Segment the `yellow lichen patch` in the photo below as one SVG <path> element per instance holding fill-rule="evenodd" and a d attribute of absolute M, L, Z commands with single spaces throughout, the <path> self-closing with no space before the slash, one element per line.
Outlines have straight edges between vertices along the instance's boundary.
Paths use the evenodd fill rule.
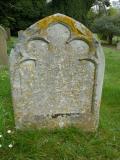
<path fill-rule="evenodd" d="M 82 24 L 80 28 L 77 27 L 77 24 L 75 20 L 67 16 L 59 14 L 55 14 L 57 15 L 53 15 L 45 18 L 37 22 L 37 25 L 40 30 L 44 30 L 47 29 L 50 24 L 55 23 L 61 23 L 69 27 L 72 33 L 75 37 L 78 37 L 85 40 L 89 45 L 92 51 L 93 49 L 94 51 L 93 43 L 93 39 L 92 32 L 84 26 Z"/>

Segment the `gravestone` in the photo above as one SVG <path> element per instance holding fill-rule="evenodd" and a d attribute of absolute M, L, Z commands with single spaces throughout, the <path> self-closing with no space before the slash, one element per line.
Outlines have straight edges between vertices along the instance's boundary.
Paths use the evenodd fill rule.
<path fill-rule="evenodd" d="M 23 32 L 25 31 L 21 30 L 19 31 L 18 32 L 18 36 L 20 40 L 23 35 Z"/>
<path fill-rule="evenodd" d="M 118 42 L 117 45 L 117 50 L 120 50 L 120 42 Z"/>
<path fill-rule="evenodd" d="M 7 46 L 6 39 L 7 37 L 6 32 L 2 26 L 0 26 L 0 66 L 3 66 L 8 64 L 8 60 L 7 51 Z"/>
<path fill-rule="evenodd" d="M 40 128 L 45 127 L 50 128 L 61 127 L 65 127 L 71 125 L 85 129 L 83 130 L 93 131 L 97 128 L 99 120 L 99 113 L 103 80 L 105 63 L 104 60 L 104 55 L 100 44 L 89 30 L 85 26 L 71 18 L 61 14 L 56 14 L 45 18 L 39 21 L 24 31 L 20 33 L 19 41 L 14 49 L 12 49 L 10 57 L 10 65 L 11 79 L 13 99 L 15 118 L 16 127 L 21 129 L 27 127 Z"/>
<path fill-rule="evenodd" d="M 11 36 L 11 31 L 9 27 L 6 27 L 5 30 L 6 30 L 7 40 L 10 40 Z"/>

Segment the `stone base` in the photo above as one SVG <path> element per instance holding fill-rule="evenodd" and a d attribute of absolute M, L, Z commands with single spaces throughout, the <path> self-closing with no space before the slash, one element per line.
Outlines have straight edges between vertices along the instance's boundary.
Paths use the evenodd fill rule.
<path fill-rule="evenodd" d="M 72 126 L 80 128 L 86 131 L 90 131 L 92 132 L 96 130 L 98 122 L 95 121 L 95 119 L 92 114 L 69 114 L 63 115 L 58 114 L 51 116 L 52 115 L 42 116 L 34 116 L 34 120 L 31 116 L 31 123 L 30 120 L 30 116 L 26 116 L 21 122 L 21 120 L 17 118 L 16 121 L 16 128 L 19 129 L 27 129 L 31 128 L 35 129 L 46 128 L 52 129 L 56 128 L 60 128 Z M 28 121 L 26 120 L 29 119 Z"/>

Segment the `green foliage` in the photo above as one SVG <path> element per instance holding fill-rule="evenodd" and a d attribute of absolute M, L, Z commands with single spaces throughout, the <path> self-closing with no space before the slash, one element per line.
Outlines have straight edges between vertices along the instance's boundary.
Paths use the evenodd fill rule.
<path fill-rule="evenodd" d="M 87 16 L 87 24 L 86 24 L 88 28 L 92 30 L 92 25 L 94 20 L 99 17 L 98 13 L 97 13 L 91 8 L 88 13 Z"/>
<path fill-rule="evenodd" d="M 33 23 L 38 20 L 42 17 L 43 17 L 43 9 L 45 12 L 45 7 L 46 5 L 45 0 L 29 0 L 23 1 L 25 0 L 20 0 L 16 2 L 14 12 L 13 10 L 14 17 L 16 21 L 14 28 L 15 26 L 17 30 L 22 29 L 24 29 Z"/>
<path fill-rule="evenodd" d="M 95 6 L 96 4 L 99 8 L 99 11 L 98 12 L 100 16 L 105 15 L 107 15 L 107 11 L 106 7 L 110 6 L 110 0 L 96 0 L 95 2 Z"/>
<path fill-rule="evenodd" d="M 109 16 L 114 16 L 120 14 L 120 10 L 112 7 L 110 7 L 107 11 Z"/>
<path fill-rule="evenodd" d="M 0 3 L 0 24 L 2 24 L 7 27 L 11 26 L 10 25 L 10 22 L 14 21 L 14 19 L 15 18 L 11 17 L 11 10 L 13 9 L 13 5 L 11 4 L 14 4 L 15 0 L 1 0 Z"/>
<path fill-rule="evenodd" d="M 16 1 L 14 9 L 11 12 L 11 13 L 15 20 L 15 22 L 11 27 L 11 28 L 13 31 L 17 31 L 23 29 L 23 30 L 25 29 L 32 24 L 41 18 L 43 18 L 44 14 L 44 13 L 46 10 L 46 4 L 45 0 L 18 0 L 20 1 Z"/>
<path fill-rule="evenodd" d="M 46 15 L 46 1 L 44 0 L 18 0 L 20 1 L 14 0 L 6 0 L 6 3 L 5 3 L 2 1 L 0 1 L 0 11 L 2 14 L 0 16 L 0 23 L 4 25 L 5 26 L 10 27 L 13 33 L 19 30 L 24 29 L 33 23 L 42 18 Z"/>
<path fill-rule="evenodd" d="M 92 8 L 88 11 L 87 18 L 87 26 L 91 29 L 92 29 L 92 25 L 94 20 L 97 18 L 99 18 L 103 16 L 104 15 L 112 15 L 108 13 L 112 13 L 113 11 L 112 12 L 113 8 L 112 10 L 111 6 L 110 9 L 105 8 L 111 5 L 110 4 L 110 0 L 96 0 L 93 6 L 95 7 L 93 8 Z M 114 9 L 114 11 L 115 10 L 117 9 Z"/>
<path fill-rule="evenodd" d="M 1 11 L 0 19 L 0 23 L 8 27 L 8 26 L 12 29 L 12 33 L 14 33 L 19 30 L 22 30 L 26 28 L 38 20 L 46 16 L 50 15 L 54 13 L 62 13 L 72 17 L 84 23 L 86 19 L 87 13 L 94 2 L 96 0 L 68 0 L 54 0 L 50 3 L 48 3 L 47 5 L 46 0 L 10 0 L 5 0 L 7 2 L 5 3 L 4 4 L 3 0 L 1 1 L 0 2 L 0 13 Z"/>
<path fill-rule="evenodd" d="M 107 7 L 110 6 L 110 0 L 104 0 L 103 2 Z"/>
<path fill-rule="evenodd" d="M 96 33 L 100 33 L 106 36 L 108 36 L 109 43 L 112 44 L 112 39 L 114 35 L 119 36 L 120 34 L 120 20 L 119 15 L 115 15 L 117 16 L 107 16 L 101 17 L 95 20 L 93 26 L 93 31 Z"/>
<path fill-rule="evenodd" d="M 57 12 L 65 14 L 78 20 L 84 23 L 85 23 L 87 14 L 91 7 L 95 1 L 95 0 L 71 0 L 67 1 L 69 0 L 53 0 L 53 1 L 49 7 L 52 14 Z"/>

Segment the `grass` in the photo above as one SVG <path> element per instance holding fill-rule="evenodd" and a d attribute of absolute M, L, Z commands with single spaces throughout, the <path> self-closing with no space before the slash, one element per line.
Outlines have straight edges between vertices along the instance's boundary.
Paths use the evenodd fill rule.
<path fill-rule="evenodd" d="M 0 144 L 4 145 L 0 149 L 0 160 L 120 160 L 120 53 L 114 49 L 108 48 L 104 48 L 106 59 L 106 68 L 104 85 L 103 92 L 101 108 L 100 119 L 100 124 L 98 130 L 94 133 L 88 133 L 84 132 L 79 129 L 72 127 L 62 129 L 48 130 L 47 129 L 26 131 L 16 131 L 14 125 L 14 121 L 12 105 L 10 83 L 8 70 L 4 68 L 4 69 L 0 71 L 0 133 L 4 136 L 0 140 Z M 14 144 L 13 148 L 9 148 L 8 146 L 11 142 Z M 5 133 L 10 129 L 14 132 L 10 134 Z M 15 39 L 12 39 L 12 42 L 9 42 L 10 46 L 11 47 Z"/>

